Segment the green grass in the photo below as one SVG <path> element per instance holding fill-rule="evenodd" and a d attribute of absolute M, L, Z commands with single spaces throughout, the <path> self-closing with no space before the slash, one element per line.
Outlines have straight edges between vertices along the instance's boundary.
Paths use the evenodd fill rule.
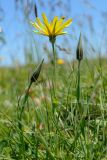
<path fill-rule="evenodd" d="M 18 116 L 20 112 L 24 99 L 25 94 L 29 83 L 28 79 L 29 79 L 31 71 L 34 67 L 34 65 L 30 65 L 21 67 L 7 68 L 0 68 L 0 159 L 3 160 L 45 160 L 106 160 L 107 158 L 107 91 L 106 93 L 107 85 L 107 59 L 101 59 L 101 66 L 99 63 L 99 59 L 95 59 L 91 60 L 84 59 L 81 63 L 80 74 L 80 102 L 78 105 L 77 98 L 77 90 L 78 86 L 77 82 L 78 66 L 77 61 L 56 66 L 56 74 L 55 95 L 54 97 L 53 84 L 53 66 L 50 64 L 44 64 L 41 71 L 40 76 L 37 83 L 33 83 L 30 90 L 28 98 L 24 106 L 24 110 L 21 121 L 20 121 Z M 20 129 L 19 124 L 22 124 Z"/>

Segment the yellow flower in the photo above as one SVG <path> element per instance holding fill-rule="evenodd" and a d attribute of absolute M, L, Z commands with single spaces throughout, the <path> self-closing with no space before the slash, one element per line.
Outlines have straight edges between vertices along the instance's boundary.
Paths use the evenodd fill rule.
<path fill-rule="evenodd" d="M 58 59 L 57 62 L 57 64 L 61 65 L 64 64 L 64 60 L 62 59 Z"/>
<path fill-rule="evenodd" d="M 45 14 L 45 13 L 42 14 L 43 22 L 41 22 L 41 20 L 37 17 L 35 22 L 31 22 L 31 23 L 36 30 L 34 30 L 35 33 L 40 34 L 46 36 L 48 36 L 50 40 L 50 41 L 55 40 L 56 36 L 66 34 L 67 32 L 62 31 L 71 24 L 72 20 L 73 19 L 70 19 L 64 22 L 64 18 L 63 17 L 59 19 L 58 20 L 58 16 L 55 16 L 51 22 L 49 22 Z"/>

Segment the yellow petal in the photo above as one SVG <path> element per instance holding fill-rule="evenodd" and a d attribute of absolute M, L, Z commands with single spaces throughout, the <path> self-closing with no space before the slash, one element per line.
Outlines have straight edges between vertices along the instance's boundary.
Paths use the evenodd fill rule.
<path fill-rule="evenodd" d="M 56 30 L 60 29 L 58 28 L 61 27 L 62 24 L 64 19 L 61 18 L 60 21 L 59 19 L 56 25 Z"/>
<path fill-rule="evenodd" d="M 41 30 L 40 26 L 36 23 L 34 22 L 29 22 L 33 25 L 32 26 L 39 30 Z"/>
<path fill-rule="evenodd" d="M 63 25 L 66 27 L 67 27 L 72 23 L 72 19 L 70 19 L 66 21 Z"/>
<path fill-rule="evenodd" d="M 46 36 L 50 36 L 49 35 L 41 31 L 32 30 L 34 31 L 32 32 L 36 32 L 34 33 L 38 34 Z"/>
<path fill-rule="evenodd" d="M 50 25 L 51 33 L 53 33 L 55 29 L 56 23 L 58 20 L 58 16 L 55 16 L 53 20 L 51 21 Z"/>
<path fill-rule="evenodd" d="M 38 17 L 37 16 L 36 20 L 38 24 L 42 29 L 43 27 L 43 30 L 47 30 L 46 26 L 42 23 Z"/>
<path fill-rule="evenodd" d="M 57 19 L 58 21 L 58 16 L 55 16 L 52 21 L 51 20 L 50 26 L 53 26 L 55 23 Z"/>
<path fill-rule="evenodd" d="M 45 28 L 45 27 L 38 17 L 37 16 L 36 20 L 39 26 L 43 28 Z"/>
<path fill-rule="evenodd" d="M 55 34 L 59 34 L 57 33 L 62 31 L 62 30 L 70 25 L 72 21 L 72 19 L 70 19 L 68 20 L 61 25 L 61 27 L 60 27 L 56 30 Z"/>
<path fill-rule="evenodd" d="M 59 35 L 63 35 L 68 33 L 66 32 L 57 32 L 59 33 L 55 34 L 55 36 Z"/>
<path fill-rule="evenodd" d="M 42 28 L 43 32 L 48 33 L 48 31 L 45 25 L 41 22 L 39 18 L 37 16 L 36 20 L 39 26 Z"/>
<path fill-rule="evenodd" d="M 42 28 L 35 22 L 31 22 L 31 23 L 33 26 L 35 28 L 41 33 L 48 35 L 48 32 Z"/>
<path fill-rule="evenodd" d="M 42 13 L 43 21 L 47 29 L 49 34 L 51 34 L 50 27 L 50 25 L 46 16 L 45 13 Z"/>

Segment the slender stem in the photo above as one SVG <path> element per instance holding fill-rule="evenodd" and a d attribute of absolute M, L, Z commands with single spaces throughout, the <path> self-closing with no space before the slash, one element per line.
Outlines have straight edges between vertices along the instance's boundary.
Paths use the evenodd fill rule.
<path fill-rule="evenodd" d="M 24 154 L 25 149 L 25 145 L 23 132 L 22 125 L 22 116 L 24 111 L 25 105 L 28 99 L 29 94 L 29 90 L 32 84 L 32 83 L 31 81 L 25 94 L 25 95 L 22 105 L 20 111 L 18 119 L 19 117 L 18 121 L 19 120 L 18 126 L 19 124 L 20 134 L 20 139 L 22 143 L 22 145 L 20 149 L 21 150 L 21 154 L 23 155 L 24 158 L 23 152 Z"/>
<path fill-rule="evenodd" d="M 52 43 L 53 54 L 54 62 L 54 73 L 55 83 L 56 81 L 56 56 L 54 48 L 54 43 Z"/>
<path fill-rule="evenodd" d="M 29 90 L 32 84 L 32 82 L 30 82 L 30 83 L 27 90 L 25 94 L 24 100 L 20 111 L 19 120 L 19 124 L 20 128 L 19 126 L 20 130 L 22 127 L 21 123 L 23 111 L 24 111 L 25 105 L 28 99 L 29 94 Z"/>
<path fill-rule="evenodd" d="M 82 61 L 78 60 L 78 69 L 77 82 L 77 101 L 79 105 L 80 103 L 80 62 Z"/>
<path fill-rule="evenodd" d="M 55 96 L 55 92 L 56 82 L 56 56 L 54 48 L 54 42 L 52 42 L 52 46 L 53 54 L 53 61 L 54 65 L 53 78 L 54 76 L 53 81 L 54 92 L 54 96 Z"/>

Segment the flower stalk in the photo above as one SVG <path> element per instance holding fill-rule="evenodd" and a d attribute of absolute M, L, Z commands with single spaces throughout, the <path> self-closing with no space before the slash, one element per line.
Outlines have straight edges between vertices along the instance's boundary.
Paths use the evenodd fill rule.
<path fill-rule="evenodd" d="M 80 83 L 80 67 L 81 61 L 83 58 L 83 52 L 82 41 L 82 37 L 80 32 L 80 35 L 78 43 L 76 52 L 76 56 L 78 61 L 78 65 L 77 78 L 77 102 L 79 106 L 80 104 L 80 98 L 81 94 Z"/>
<path fill-rule="evenodd" d="M 44 59 L 43 59 L 41 63 L 40 63 L 36 69 L 32 74 L 30 78 L 30 82 L 24 97 L 23 103 L 22 103 L 19 115 L 19 127 L 22 131 L 22 127 L 21 120 L 22 122 L 22 117 L 26 103 L 28 99 L 29 95 L 29 91 L 31 87 L 32 83 L 37 81 L 39 77 L 41 70 Z"/>
<path fill-rule="evenodd" d="M 82 61 L 78 60 L 78 72 L 77 76 L 78 74 L 77 79 L 77 103 L 80 104 L 80 66 L 81 62 Z"/>
<path fill-rule="evenodd" d="M 54 66 L 53 75 L 54 79 L 53 77 L 54 83 L 53 82 L 54 87 L 54 98 L 56 95 L 55 96 L 56 92 L 55 94 L 56 82 L 56 54 L 54 48 L 54 43 L 52 43 L 53 56 L 53 60 Z"/>
<path fill-rule="evenodd" d="M 50 35 L 49 40 L 52 46 L 53 62 L 53 66 L 54 64 L 53 69 L 53 87 L 54 97 L 55 99 L 55 95 L 56 81 L 56 58 L 55 47 L 55 43 L 56 37 L 51 36 Z"/>

